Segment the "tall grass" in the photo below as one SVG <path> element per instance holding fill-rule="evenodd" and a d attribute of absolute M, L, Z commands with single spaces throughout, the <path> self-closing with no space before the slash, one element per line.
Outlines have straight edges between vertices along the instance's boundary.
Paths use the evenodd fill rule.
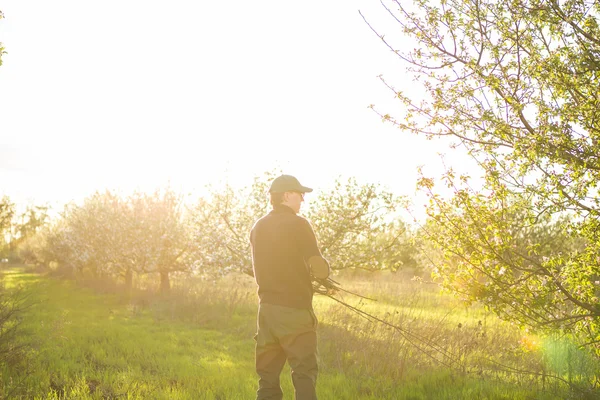
<path fill-rule="evenodd" d="M 389 273 L 367 279 L 339 279 L 346 288 L 384 301 L 371 302 L 346 295 L 348 302 L 402 329 L 395 329 L 380 323 L 368 321 L 327 299 L 316 303 L 326 327 L 323 331 L 324 342 L 329 343 L 333 366 L 350 374 L 353 370 L 366 371 L 371 375 L 388 376 L 396 380 L 408 379 L 412 376 L 444 370 L 456 376 L 471 376 L 490 382 L 499 382 L 553 392 L 570 389 L 577 398 L 596 398 L 599 394 L 600 363 L 595 355 L 577 346 L 567 336 L 536 334 L 502 321 L 477 304 L 468 307 L 450 295 L 443 293 L 435 286 L 407 280 Z"/>
<path fill-rule="evenodd" d="M 32 347 L 27 375 L 10 369 L 3 372 L 3 393 L 12 390 L 17 398 L 58 399 L 70 398 L 195 399 L 253 399 L 256 385 L 252 336 L 255 332 L 256 290 L 251 277 L 239 276 L 216 281 L 176 279 L 170 294 L 161 294 L 149 289 L 157 286 L 152 282 L 144 282 L 144 286 L 124 294 L 114 283 L 93 281 L 74 283 L 15 271 L 11 279 L 24 283 L 40 303 L 28 312 L 23 322 L 25 333 L 21 338 Z M 433 344 L 448 355 L 441 355 L 427 346 L 419 350 L 403 332 L 363 319 L 327 297 L 315 297 L 315 310 L 320 321 L 319 330 L 321 369 L 318 392 L 321 399 L 531 399 L 594 398 L 599 363 L 568 340 L 534 335 L 499 320 L 479 307 L 468 308 L 435 287 L 387 275 L 369 277 L 338 277 L 345 288 L 379 299 L 374 302 L 343 295 L 344 300 L 386 320 Z M 287 399 L 291 399 L 293 391 L 286 369 L 281 381 Z M 573 391 L 568 382 L 587 390 Z M 556 375 L 565 380 L 553 379 L 549 375 Z"/>
<path fill-rule="evenodd" d="M 0 376 L 4 380 L 6 377 L 5 373 L 9 370 L 19 371 L 21 376 L 26 375 L 26 356 L 28 349 L 26 343 L 19 340 L 19 338 L 22 333 L 21 324 L 24 312 L 32 305 L 27 293 L 9 279 L 4 279 L 5 277 L 0 269 Z M 0 398 L 10 396 L 10 392 L 4 391 L 0 386 Z"/>

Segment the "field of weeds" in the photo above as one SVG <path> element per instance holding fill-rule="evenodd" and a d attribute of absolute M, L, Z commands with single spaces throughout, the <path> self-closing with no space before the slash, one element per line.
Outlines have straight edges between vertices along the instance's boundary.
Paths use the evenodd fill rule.
<path fill-rule="evenodd" d="M 164 296 L 143 288 L 124 294 L 119 286 L 107 282 L 62 280 L 16 268 L 4 269 L 6 285 L 27 291 L 33 304 L 21 317 L 20 342 L 28 347 L 25 363 L 3 366 L 0 398 L 33 399 L 250 399 L 254 397 L 257 379 L 253 368 L 256 303 L 255 285 L 250 277 L 238 276 L 213 282 L 187 279 L 175 282 L 170 294 Z M 478 306 L 467 307 L 435 286 L 389 274 L 336 277 L 344 288 L 378 300 L 373 301 L 338 292 L 337 298 L 392 324 L 395 328 L 363 318 L 336 301 L 323 296 L 315 297 L 315 311 L 319 319 L 321 371 L 318 386 L 319 398 L 325 399 L 593 399 L 599 395 L 594 391 L 599 368 L 597 360 L 563 338 L 535 335 L 503 322 Z M 281 377 L 286 399 L 293 399 L 293 389 L 287 367 Z"/>

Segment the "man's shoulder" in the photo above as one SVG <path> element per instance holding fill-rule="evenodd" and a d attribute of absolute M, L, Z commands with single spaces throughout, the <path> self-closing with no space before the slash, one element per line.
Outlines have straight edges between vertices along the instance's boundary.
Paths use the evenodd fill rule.
<path fill-rule="evenodd" d="M 297 214 L 292 214 L 290 213 L 285 215 L 286 219 L 287 219 L 293 223 L 299 225 L 310 225 L 310 223 L 306 218 L 302 216 Z"/>
<path fill-rule="evenodd" d="M 260 227 L 264 225 L 269 225 L 273 219 L 273 213 L 269 213 L 265 215 L 256 220 L 252 228 L 253 231 Z"/>
<path fill-rule="evenodd" d="M 259 226 L 263 224 L 264 224 L 265 219 L 268 217 L 268 214 L 260 218 L 255 221 L 252 227 L 252 231 L 253 231 Z"/>
<path fill-rule="evenodd" d="M 309 221 L 305 218 L 299 215 L 292 213 L 275 213 L 271 212 L 258 219 L 254 224 L 253 229 L 259 226 L 266 225 L 273 223 L 278 223 L 283 220 L 288 222 L 294 225 L 298 225 L 302 226 L 311 225 Z"/>
<path fill-rule="evenodd" d="M 306 218 L 302 216 L 298 215 L 295 215 L 295 216 L 298 220 L 298 222 L 304 225 L 311 225 L 310 221 Z"/>

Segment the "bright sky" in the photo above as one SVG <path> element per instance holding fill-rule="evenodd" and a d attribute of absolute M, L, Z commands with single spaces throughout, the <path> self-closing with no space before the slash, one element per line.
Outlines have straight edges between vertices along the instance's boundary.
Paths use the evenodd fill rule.
<path fill-rule="evenodd" d="M 384 124 L 367 105 L 374 104 L 392 111 L 401 106 L 377 78 L 380 73 L 400 87 L 412 89 L 404 66 L 370 30 L 358 13 L 359 8 L 381 30 L 393 28 L 378 0 L 300 1 L 158 1 L 4 0 L 0 6 L 6 18 L 0 22 L 0 38 L 8 52 L 0 69 L 0 194 L 9 195 L 13 201 L 60 204 L 106 188 L 128 191 L 135 189 L 150 190 L 170 182 L 173 187 L 188 193 L 200 190 L 205 184 L 228 180 L 235 184 L 248 184 L 253 176 L 277 167 L 298 177 L 303 184 L 324 190 L 338 176 L 356 176 L 362 182 L 378 182 L 399 193 L 413 195 L 418 164 L 437 175 L 441 169 L 437 152 L 450 152 L 444 143 L 427 141 Z"/>

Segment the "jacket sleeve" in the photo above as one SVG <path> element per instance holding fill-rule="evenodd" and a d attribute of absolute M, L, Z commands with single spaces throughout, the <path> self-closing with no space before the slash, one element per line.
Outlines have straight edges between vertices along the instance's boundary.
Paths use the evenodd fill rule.
<path fill-rule="evenodd" d="M 309 266 L 311 272 L 316 278 L 325 279 L 329 276 L 330 268 L 328 261 L 323 258 L 318 246 L 317 240 L 311 225 L 307 220 L 302 219 L 302 226 L 300 234 L 300 240 L 302 255 L 305 261 Z"/>
<path fill-rule="evenodd" d="M 253 227 L 248 238 L 249 239 L 251 254 L 251 265 L 246 267 L 242 270 L 243 273 L 253 277 L 255 277 L 254 266 L 254 227 Z"/>

